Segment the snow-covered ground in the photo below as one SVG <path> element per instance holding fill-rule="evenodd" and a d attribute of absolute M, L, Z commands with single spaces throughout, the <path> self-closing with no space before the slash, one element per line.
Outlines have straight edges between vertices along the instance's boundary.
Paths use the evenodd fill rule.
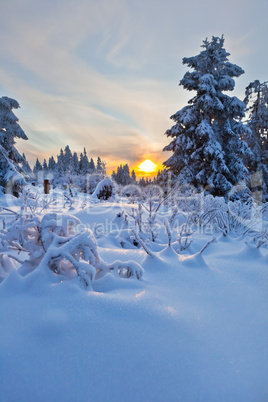
<path fill-rule="evenodd" d="M 191 246 L 179 253 L 179 246 L 174 234 L 170 248 L 165 228 L 161 226 L 156 242 L 145 241 L 151 255 L 129 242 L 130 234 L 124 227 L 123 215 L 117 216 L 123 209 L 131 214 L 138 205 L 130 205 L 125 201 L 100 202 L 92 199 L 90 205 L 81 207 L 87 197 L 79 195 L 72 206 L 62 203 L 61 211 L 74 215 L 96 234 L 99 255 L 107 265 L 116 261 L 135 261 L 145 270 L 141 279 L 135 277 L 125 278 L 109 273 L 92 283 L 91 287 L 85 288 L 75 275 L 70 281 L 42 266 L 23 276 L 18 270 L 19 263 L 6 257 L 9 253 L 22 259 L 27 257 L 25 252 L 2 250 L 1 256 L 3 280 L 0 285 L 0 402 L 27 401 L 187 401 L 253 401 L 264 402 L 268 399 L 268 249 L 264 246 L 256 247 L 251 234 L 231 230 L 225 237 L 219 230 L 212 233 L 191 233 Z M 1 205 L 16 211 L 20 210 L 20 201 L 2 196 Z M 45 210 L 36 209 L 41 216 L 56 209 L 50 203 Z M 7 226 L 13 214 L 5 209 L 2 213 Z M 158 220 L 172 213 L 163 207 L 159 211 Z M 15 269 L 7 268 L 8 261 Z"/>

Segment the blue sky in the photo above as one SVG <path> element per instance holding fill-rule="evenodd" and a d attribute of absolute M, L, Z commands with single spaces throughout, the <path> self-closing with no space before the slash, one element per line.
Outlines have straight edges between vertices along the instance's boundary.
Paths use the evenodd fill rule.
<path fill-rule="evenodd" d="M 137 0 L 57 0 L 1 0 L 0 19 L 1 27 L 0 46 L 0 84 L 1 96 L 9 96 L 18 100 L 21 107 L 16 113 L 24 130 L 28 136 L 28 141 L 19 141 L 18 147 L 32 163 L 37 156 L 42 158 L 57 154 L 60 148 L 69 145 L 73 151 L 80 152 L 85 145 L 89 156 L 95 158 L 99 156 L 107 162 L 108 169 L 115 168 L 120 162 L 127 163 L 132 167 L 143 160 L 149 158 L 156 162 L 162 162 L 169 156 L 161 149 L 170 142 L 163 132 L 173 124 L 169 117 L 187 103 L 192 95 L 177 85 L 187 69 L 182 64 L 182 58 L 198 54 L 203 40 L 212 36 L 225 36 L 225 48 L 231 54 L 229 60 L 245 69 L 245 74 L 236 80 L 234 95 L 243 98 L 245 85 L 256 79 L 267 81 L 268 54 L 266 41 L 268 36 L 268 0 L 227 0 L 223 1 Z"/>

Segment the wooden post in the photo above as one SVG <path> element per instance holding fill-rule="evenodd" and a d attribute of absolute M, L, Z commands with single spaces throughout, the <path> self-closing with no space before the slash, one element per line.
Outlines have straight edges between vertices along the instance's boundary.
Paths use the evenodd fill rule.
<path fill-rule="evenodd" d="M 44 179 L 44 192 L 45 194 L 49 194 L 50 186 L 49 180 L 48 179 Z"/>

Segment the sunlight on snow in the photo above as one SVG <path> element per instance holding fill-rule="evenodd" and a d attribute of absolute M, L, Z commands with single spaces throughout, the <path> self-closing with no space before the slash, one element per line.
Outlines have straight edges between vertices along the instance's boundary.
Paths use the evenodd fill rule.
<path fill-rule="evenodd" d="M 141 293 L 136 294 L 136 298 L 140 298 L 144 296 L 146 293 L 146 291 L 144 290 L 140 292 Z"/>

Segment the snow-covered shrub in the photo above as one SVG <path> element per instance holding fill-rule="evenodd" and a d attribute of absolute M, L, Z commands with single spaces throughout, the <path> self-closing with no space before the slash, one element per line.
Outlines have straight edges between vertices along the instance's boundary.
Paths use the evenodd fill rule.
<path fill-rule="evenodd" d="M 199 226 L 204 228 L 209 225 L 212 231 L 217 231 L 217 230 L 221 231 L 225 236 L 228 231 L 228 207 L 223 197 L 214 197 L 211 195 L 207 195 L 204 199 L 204 211 L 200 214 L 198 222 Z"/>
<path fill-rule="evenodd" d="M 119 229 L 112 230 L 105 236 L 101 238 L 100 242 L 99 244 L 104 247 L 108 244 L 109 245 L 110 244 L 116 247 L 126 249 L 134 249 L 140 246 L 139 245 L 139 244 L 133 235 L 132 230 L 127 228 L 126 229 L 118 228 Z"/>
<path fill-rule="evenodd" d="M 132 231 L 129 227 L 128 217 L 124 210 L 118 212 L 115 217 L 112 221 L 110 226 L 111 230 L 105 235 L 100 230 L 102 225 L 96 225 L 94 228 L 94 234 L 96 238 L 100 239 L 99 244 L 103 247 L 107 247 L 107 244 L 111 244 L 111 245 L 119 248 L 132 249 L 139 247 L 139 243 L 138 243 L 133 235 Z"/>
<path fill-rule="evenodd" d="M 159 234 L 161 224 L 158 218 L 158 214 L 162 205 L 167 201 L 171 194 L 164 195 L 163 190 L 159 186 L 155 185 L 151 185 L 144 189 L 142 196 L 139 201 L 137 200 L 138 207 L 136 208 L 132 207 L 131 211 L 127 211 L 129 217 L 133 219 L 136 228 L 137 227 L 140 234 L 142 233 L 147 234 L 151 241 L 155 242 Z M 145 217 L 144 222 L 143 217 Z"/>
<path fill-rule="evenodd" d="M 256 233 L 255 234 L 255 235 L 247 241 L 248 244 L 257 248 L 264 247 L 264 248 L 268 248 L 268 235 L 267 231 L 264 230 Z"/>
<path fill-rule="evenodd" d="M 176 240 L 177 242 L 176 247 L 176 251 L 179 253 L 181 253 L 188 249 L 192 242 L 191 238 L 189 237 L 190 235 L 189 228 L 188 230 L 187 223 L 183 225 L 182 225 L 179 233 Z"/>
<path fill-rule="evenodd" d="M 255 230 L 259 230 L 264 209 L 263 204 L 260 205 L 252 200 L 249 202 L 244 202 L 240 200 L 226 202 L 226 200 L 222 197 L 215 197 L 211 195 L 204 195 L 204 193 L 200 193 L 193 196 L 184 198 L 186 200 L 180 200 L 178 204 L 173 207 L 172 211 L 172 215 L 170 219 L 170 225 L 174 220 L 176 214 L 179 213 L 185 217 L 187 225 L 193 231 L 210 231 L 211 233 L 219 231 L 225 235 L 231 231 L 237 231 L 241 229 Z M 177 208 L 179 204 L 181 208 Z"/>
<path fill-rule="evenodd" d="M 134 206 L 131 210 L 131 212 L 129 211 L 127 211 L 128 216 L 133 219 L 136 228 L 137 226 L 140 233 L 141 231 L 142 233 L 142 228 L 143 224 L 142 219 L 143 212 L 142 208 L 142 205 L 139 201 L 138 206 L 138 208 L 134 208 Z"/>
<path fill-rule="evenodd" d="M 141 279 L 143 275 L 143 268 L 136 262 L 132 260 L 122 262 L 122 261 L 117 260 L 110 264 L 106 264 L 102 263 L 100 267 L 97 270 L 95 279 L 97 280 L 101 278 L 105 275 L 109 273 L 113 273 L 118 276 L 122 278 L 127 278 L 134 277 L 138 279 Z"/>
<path fill-rule="evenodd" d="M 0 230 L 0 248 L 4 251 L 12 250 L 17 252 L 18 256 L 21 253 L 27 253 L 29 257 L 29 264 L 32 269 L 36 267 L 39 263 L 44 254 L 44 250 L 41 246 L 40 239 L 40 232 L 39 219 L 36 215 L 30 214 L 23 214 L 23 209 L 20 213 L 14 213 L 14 218 L 6 226 L 6 227 Z M 22 264 L 22 261 L 18 260 L 16 256 L 12 255 L 9 257 L 14 259 Z"/>
<path fill-rule="evenodd" d="M 128 184 L 130 185 L 122 186 L 117 186 L 118 188 L 119 194 L 124 197 L 127 197 L 129 203 L 132 204 L 138 203 L 139 201 L 144 200 L 144 194 L 143 189 L 139 186 L 135 184 Z"/>
<path fill-rule="evenodd" d="M 59 274 L 67 278 L 71 278 L 77 275 L 85 286 L 90 286 L 94 281 L 110 272 L 121 277 L 135 277 L 141 279 L 143 272 L 142 266 L 132 261 L 125 262 L 117 261 L 111 264 L 107 264 L 100 258 L 95 238 L 91 230 L 87 228 L 80 232 L 81 221 L 72 215 L 52 213 L 47 213 L 41 220 L 35 215 L 23 215 L 17 214 L 15 219 L 6 230 L 2 229 L 0 235 L 2 248 L 14 250 L 18 252 L 27 253 L 28 257 L 25 261 L 21 261 L 16 257 L 13 258 L 20 263 L 19 271 L 22 275 L 26 275 L 36 269 L 51 269 L 55 274 Z"/>
<path fill-rule="evenodd" d="M 149 233 L 152 241 L 155 242 L 159 234 L 159 223 L 157 219 L 157 214 L 159 210 L 165 199 L 163 192 L 159 186 L 149 186 L 144 190 L 146 202 L 142 202 L 142 206 L 147 213 L 147 219 L 144 225 L 145 232 Z"/>
<path fill-rule="evenodd" d="M 113 197 L 114 193 L 114 185 L 111 179 L 107 178 L 98 183 L 98 184 L 93 194 L 93 197 L 97 197 L 100 200 L 107 200 L 112 197 Z"/>
<path fill-rule="evenodd" d="M 81 224 L 80 220 L 70 215 L 60 215 L 53 213 L 51 213 L 44 216 L 40 225 L 41 240 L 45 253 L 44 257 L 42 261 L 42 265 L 46 265 L 57 274 L 63 274 L 74 269 L 86 286 L 90 285 L 93 280 L 96 273 L 96 267 L 100 261 L 97 249 L 97 245 L 93 233 L 88 229 L 84 229 L 82 233 L 76 233 L 76 229 L 79 224 Z"/>
<path fill-rule="evenodd" d="M 262 207 L 253 202 L 247 203 L 242 202 L 241 200 L 232 202 L 228 202 L 228 225 L 230 231 L 237 231 L 243 229 L 244 233 L 251 231 L 257 230 L 261 227 L 262 213 Z"/>

